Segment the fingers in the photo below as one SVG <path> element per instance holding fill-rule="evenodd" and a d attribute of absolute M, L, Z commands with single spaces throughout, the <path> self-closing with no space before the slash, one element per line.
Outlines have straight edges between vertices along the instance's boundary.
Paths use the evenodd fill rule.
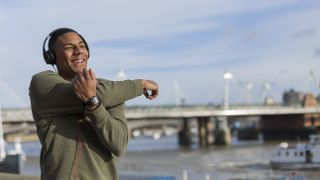
<path fill-rule="evenodd" d="M 92 80 L 93 78 L 93 72 L 90 68 L 88 72 L 89 74 L 89 76 Z"/>
<path fill-rule="evenodd" d="M 93 71 L 90 69 L 91 73 L 92 71 L 92 76 L 95 81 L 96 79 L 96 77 Z"/>
<path fill-rule="evenodd" d="M 91 69 L 87 70 L 88 69 L 83 69 L 83 71 L 82 72 L 78 72 L 74 77 L 75 78 L 73 78 L 75 82 L 76 82 L 80 81 L 83 85 L 84 84 L 88 81 L 92 80 L 96 80 L 95 75 Z"/>
<path fill-rule="evenodd" d="M 96 81 L 95 76 L 92 70 L 91 69 L 87 70 L 88 69 L 83 69 L 82 71 L 77 73 L 70 81 L 73 87 L 74 93 L 84 102 L 88 100 L 88 98 L 89 98 L 96 95 Z"/>
<path fill-rule="evenodd" d="M 153 81 L 149 80 L 142 80 L 142 82 L 144 89 L 144 94 L 147 99 L 151 100 L 155 99 L 158 95 L 159 91 L 159 87 L 158 84 Z M 149 92 L 147 91 L 151 91 L 151 95 Z"/>
<path fill-rule="evenodd" d="M 85 68 L 82 70 L 84 71 L 77 73 L 85 79 L 91 80 L 95 80 L 95 76 L 92 70 L 93 69 L 89 69 L 89 70 Z"/>
<path fill-rule="evenodd" d="M 88 71 L 85 67 L 82 72 L 82 74 L 86 80 L 88 77 L 87 78 L 88 75 Z"/>
<path fill-rule="evenodd" d="M 84 83 L 85 82 L 87 78 L 85 73 L 80 73 L 80 72 L 76 75 L 78 79 L 81 83 Z"/>
<path fill-rule="evenodd" d="M 144 88 L 143 94 L 144 94 L 146 98 L 149 98 L 149 94 L 147 90 L 147 89 Z"/>
<path fill-rule="evenodd" d="M 92 80 L 96 80 L 96 78 L 94 73 L 91 68 L 90 70 L 89 68 L 88 74 L 89 72 L 89 76 Z"/>
<path fill-rule="evenodd" d="M 85 76 L 81 73 L 79 71 L 79 73 L 75 75 L 71 81 L 71 82 L 75 88 L 76 87 L 78 90 L 79 88 L 84 86 L 86 80 Z"/>
<path fill-rule="evenodd" d="M 152 91 L 152 94 L 147 98 L 151 100 L 156 99 L 157 95 L 158 97 L 158 92 L 156 91 Z"/>
<path fill-rule="evenodd" d="M 81 83 L 81 81 L 79 77 L 80 76 L 75 75 L 73 79 L 71 79 L 71 83 L 73 87 L 75 93 L 78 97 L 82 96 L 79 94 L 82 94 L 83 88 L 83 83 Z"/>
<path fill-rule="evenodd" d="M 144 92 L 143 93 L 147 99 L 151 100 L 156 99 L 156 98 L 158 95 L 158 89 L 156 90 L 151 90 L 151 95 L 146 88 L 145 90 L 144 88 Z"/>
<path fill-rule="evenodd" d="M 153 98 L 154 99 L 157 97 L 159 92 L 158 89 L 157 90 L 153 90 L 151 95 Z"/>

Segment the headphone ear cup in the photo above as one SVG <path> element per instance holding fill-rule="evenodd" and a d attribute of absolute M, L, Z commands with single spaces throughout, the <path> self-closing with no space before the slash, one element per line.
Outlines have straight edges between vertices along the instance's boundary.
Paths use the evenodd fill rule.
<path fill-rule="evenodd" d="M 55 56 L 53 52 L 49 50 L 47 50 L 46 52 L 45 50 L 44 56 L 46 63 L 49 64 L 54 65 L 56 63 Z"/>
<path fill-rule="evenodd" d="M 51 51 L 48 51 L 48 55 L 50 58 L 51 65 L 52 64 L 56 64 L 55 54 Z"/>

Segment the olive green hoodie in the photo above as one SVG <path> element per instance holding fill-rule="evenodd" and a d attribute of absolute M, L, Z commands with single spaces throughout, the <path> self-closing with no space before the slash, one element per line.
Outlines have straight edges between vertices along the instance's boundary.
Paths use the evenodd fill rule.
<path fill-rule="evenodd" d="M 101 101 L 101 106 L 90 112 L 85 111 L 81 105 L 80 99 L 75 95 L 70 82 L 65 80 L 59 75 L 52 71 L 45 71 L 34 75 L 32 78 L 29 89 L 32 111 L 38 134 L 42 146 L 40 158 L 41 176 L 42 180 L 114 180 L 118 179 L 114 160 L 115 156 L 119 156 L 123 154 L 126 149 L 128 141 L 128 134 L 127 121 L 124 112 L 124 102 L 140 95 L 143 93 L 143 88 L 140 80 L 111 81 L 103 79 L 97 79 L 97 95 Z"/>

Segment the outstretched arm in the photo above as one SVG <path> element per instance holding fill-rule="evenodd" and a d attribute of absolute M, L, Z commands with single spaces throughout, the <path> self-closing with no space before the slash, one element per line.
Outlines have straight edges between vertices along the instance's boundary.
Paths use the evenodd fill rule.
<path fill-rule="evenodd" d="M 45 71 L 34 75 L 30 83 L 29 92 L 32 108 L 37 114 L 40 117 L 48 117 L 72 114 L 78 113 L 82 113 L 83 109 L 81 105 L 81 101 L 76 95 L 70 82 L 64 79 L 56 73 L 52 71 Z M 141 84 L 141 80 L 114 81 L 102 80 L 97 83 L 97 94 L 101 99 L 105 107 L 111 107 L 122 103 L 128 100 L 138 96 L 143 93 L 143 88 Z"/>
<path fill-rule="evenodd" d="M 105 105 L 107 101 L 110 107 L 120 104 L 124 102 L 131 97 L 138 93 L 134 92 L 130 89 L 124 88 L 126 86 L 120 86 L 116 87 L 117 85 L 111 83 L 115 82 L 110 82 L 109 86 L 97 87 L 97 81 L 94 72 L 90 69 L 88 70 L 84 69 L 84 71 L 77 74 L 71 81 L 75 93 L 79 98 L 83 102 L 87 102 L 91 96 L 98 96 L 102 101 Z M 157 97 L 159 92 L 159 88 L 158 84 L 153 81 L 141 79 L 142 80 L 135 80 L 136 82 L 140 82 L 143 89 L 143 93 L 147 99 L 153 100 Z M 107 96 L 106 93 L 110 87 L 117 90 L 114 94 Z M 118 80 L 117 84 L 122 85 L 120 84 L 129 83 L 125 81 L 119 82 Z M 88 107 L 90 111 L 90 109 L 94 109 L 96 107 Z M 119 104 L 119 99 L 124 100 Z M 140 89 L 138 88 L 132 88 L 135 89 Z M 113 99 L 116 97 L 116 100 Z"/>

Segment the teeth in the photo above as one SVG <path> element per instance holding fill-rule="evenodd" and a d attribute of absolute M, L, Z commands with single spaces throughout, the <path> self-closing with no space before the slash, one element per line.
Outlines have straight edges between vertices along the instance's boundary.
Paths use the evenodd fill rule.
<path fill-rule="evenodd" d="M 74 60 L 73 62 L 77 63 L 81 63 L 85 61 L 83 60 L 79 59 L 81 60 Z"/>

